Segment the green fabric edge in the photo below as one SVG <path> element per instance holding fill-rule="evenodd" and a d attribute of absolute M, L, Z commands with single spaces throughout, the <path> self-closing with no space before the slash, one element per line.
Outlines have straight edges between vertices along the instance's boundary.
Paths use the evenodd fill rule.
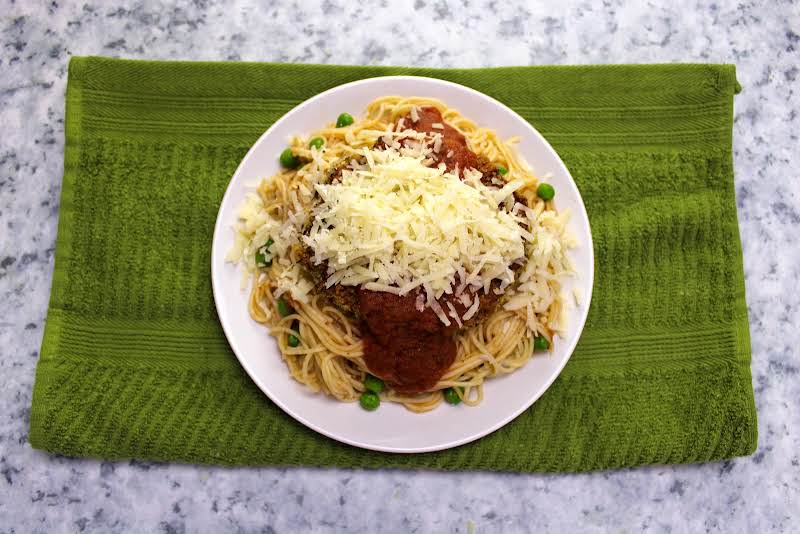
<path fill-rule="evenodd" d="M 45 444 L 47 440 L 43 424 L 50 407 L 45 393 L 51 385 L 51 375 L 43 371 L 41 364 L 48 354 L 54 354 L 58 343 L 61 325 L 61 315 L 53 313 L 59 306 L 66 283 L 67 274 L 66 269 L 70 256 L 72 239 L 73 199 L 74 187 L 80 155 L 80 122 L 82 114 L 82 96 L 84 58 L 72 57 L 69 63 L 66 97 L 64 161 L 64 171 L 61 190 L 54 260 L 54 269 L 51 285 L 51 291 L 40 353 L 40 361 L 36 370 L 31 409 L 29 440 L 32 446 L 39 448 L 37 444 Z"/>

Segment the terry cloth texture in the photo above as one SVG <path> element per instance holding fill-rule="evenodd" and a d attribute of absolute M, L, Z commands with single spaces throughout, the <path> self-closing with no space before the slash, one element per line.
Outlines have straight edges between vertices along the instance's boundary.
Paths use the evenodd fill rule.
<path fill-rule="evenodd" d="M 67 96 L 65 165 L 52 292 L 33 396 L 30 437 L 32 446 L 65 455 L 242 465 L 290 465 L 524 471 L 579 471 L 641 465 L 708 461 L 752 453 L 756 445 L 756 416 L 750 370 L 750 346 L 732 168 L 732 100 L 739 88 L 730 65 L 684 65 L 529 67 L 462 70 L 241 63 L 148 62 L 74 57 L 70 63 Z M 571 170 L 586 204 L 594 236 L 596 275 L 592 306 L 582 339 L 562 375 L 530 409 L 504 428 L 471 444 L 436 453 L 396 455 L 366 451 L 335 442 L 300 425 L 270 402 L 248 378 L 229 348 L 215 313 L 210 278 L 212 232 L 222 195 L 242 156 L 266 128 L 300 102 L 331 87 L 366 77 L 402 74 L 422 75 L 454 81 L 492 96 L 516 110 L 548 139 Z"/>

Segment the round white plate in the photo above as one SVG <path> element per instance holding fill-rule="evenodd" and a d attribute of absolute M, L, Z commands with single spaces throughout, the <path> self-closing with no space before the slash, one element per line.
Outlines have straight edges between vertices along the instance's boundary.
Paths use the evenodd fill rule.
<path fill-rule="evenodd" d="M 212 282 L 218 315 L 232 349 L 251 378 L 272 401 L 301 423 L 328 437 L 359 447 L 387 452 L 414 453 L 445 449 L 472 441 L 492 432 L 514 419 L 540 397 L 562 370 L 577 343 L 587 316 L 592 290 L 594 267 L 592 242 L 588 218 L 578 190 L 566 167 L 546 140 L 519 115 L 501 103 L 477 91 L 449 82 L 423 77 L 399 76 L 366 79 L 336 87 L 307 100 L 289 112 L 265 132 L 251 148 L 235 172 L 222 201 L 215 227 L 212 252 Z M 240 289 L 240 268 L 223 260 L 232 243 L 238 207 L 252 184 L 279 171 L 278 157 L 292 134 L 306 134 L 323 126 L 345 111 L 358 116 L 372 99 L 388 95 L 437 97 L 478 124 L 495 129 L 502 138 L 520 136 L 519 152 L 540 177 L 550 172 L 548 180 L 556 189 L 556 205 L 559 210 L 570 209 L 572 213 L 570 228 L 581 244 L 570 254 L 580 276 L 568 284 L 578 286 L 581 303 L 570 312 L 568 335 L 555 340 L 553 353 L 536 355 L 522 368 L 511 374 L 489 380 L 485 385 L 483 402 L 477 407 L 442 405 L 426 414 L 415 414 L 398 405 L 384 402 L 376 412 L 366 412 L 356 403 L 343 403 L 319 394 L 314 394 L 291 378 L 279 354 L 276 342 L 263 327 L 249 317 L 247 307 L 248 291 Z"/>

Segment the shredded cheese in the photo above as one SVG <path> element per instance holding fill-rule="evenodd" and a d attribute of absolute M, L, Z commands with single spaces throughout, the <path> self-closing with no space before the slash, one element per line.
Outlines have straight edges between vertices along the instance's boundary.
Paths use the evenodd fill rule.
<path fill-rule="evenodd" d="M 431 302 L 459 286 L 457 277 L 462 266 L 467 285 L 487 291 L 495 279 L 508 286 L 515 279 L 511 264 L 525 255 L 524 230 L 518 223 L 518 218 L 497 206 L 521 184 L 512 183 L 501 189 L 487 187 L 480 182 L 480 174 L 476 173 L 463 181 L 443 168 L 431 168 L 424 165 L 426 155 L 422 149 L 417 153 L 364 149 L 365 169 L 345 170 L 337 183 L 315 185 L 322 202 L 314 208 L 311 230 L 301 238 L 313 252 L 315 263 L 328 263 L 328 285 L 335 283 L 352 286 L 364 284 L 364 288 L 404 295 L 420 287 L 426 291 L 426 303 L 435 309 Z"/>
<path fill-rule="evenodd" d="M 564 331 L 566 307 L 581 300 L 577 290 L 568 301 L 559 293 L 563 277 L 573 273 L 566 251 L 578 244 L 566 228 L 570 212 L 547 211 L 542 200 L 530 206 L 515 201 L 514 192 L 524 185 L 521 181 L 493 179 L 489 187 L 481 182 L 481 173 L 466 168 L 460 180 L 458 168 L 449 174 L 443 162 L 433 169 L 426 166 L 442 148 L 442 133 L 427 134 L 404 128 L 403 121 L 384 130 L 363 130 L 353 140 L 339 182 L 323 184 L 333 165 L 322 156 L 325 148 L 308 150 L 309 162 L 296 172 L 296 189 L 289 192 L 282 219 L 267 210 L 258 194 L 248 193 L 239 210 L 234 243 L 225 260 L 243 265 L 242 288 L 246 287 L 252 275 L 263 276 L 255 263 L 256 250 L 271 263 L 275 297 L 287 293 L 300 302 L 308 302 L 314 285 L 290 256 L 291 247 L 303 242 L 314 252 L 314 262 L 328 262 L 326 285 L 362 285 L 366 289 L 404 295 L 419 290 L 414 307 L 421 312 L 429 307 L 445 325 L 466 323 L 478 313 L 480 305 L 479 291 L 505 296 L 502 306 L 524 320 L 529 332 Z M 439 303 L 442 295 L 451 295 L 465 310 L 460 316 L 449 298 Z M 381 150 L 366 148 L 381 138 L 386 148 Z M 409 112 L 412 123 L 420 120 L 415 106 Z M 310 216 L 312 220 L 309 233 L 302 235 Z M 317 194 L 322 201 L 310 212 Z M 510 323 L 504 323 L 503 332 L 509 331 Z M 516 273 L 511 268 L 521 263 Z"/>

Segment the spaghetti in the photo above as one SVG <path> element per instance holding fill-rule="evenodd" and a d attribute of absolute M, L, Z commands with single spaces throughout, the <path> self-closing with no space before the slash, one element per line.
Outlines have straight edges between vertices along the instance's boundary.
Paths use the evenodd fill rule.
<path fill-rule="evenodd" d="M 534 239 L 525 246 L 526 263 L 518 270 L 518 279 L 504 292 L 502 304 L 476 324 L 462 329 L 456 335 L 457 357 L 431 390 L 415 395 L 402 395 L 390 389 L 381 394 L 383 400 L 400 403 L 416 413 L 431 410 L 443 400 L 443 391 L 451 387 L 465 404 L 473 406 L 482 402 L 485 379 L 509 373 L 525 365 L 534 351 L 534 339 L 542 336 L 550 346 L 556 333 L 564 331 L 566 303 L 561 291 L 563 277 L 573 272 L 565 251 L 576 244 L 565 228 L 569 213 L 557 213 L 552 202 L 537 197 L 538 180 L 513 149 L 517 139 L 501 141 L 493 130 L 482 128 L 436 99 L 388 96 L 369 103 L 362 119 L 346 127 L 325 127 L 306 137 L 296 136 L 289 142 L 293 154 L 306 162 L 301 168 L 284 170 L 260 182 L 254 194 L 250 194 L 241 209 L 235 245 L 227 260 L 244 264 L 243 283 L 250 282 L 249 312 L 254 320 L 268 327 L 293 378 L 311 389 L 344 401 L 356 401 L 365 390 L 364 381 L 369 371 L 364 359 L 361 326 L 316 289 L 302 270 L 297 245 L 313 208 L 315 185 L 323 183 L 340 162 L 355 159 L 392 131 L 400 120 L 424 106 L 438 109 L 444 121 L 465 136 L 469 148 L 477 155 L 508 171 L 501 176 L 505 181 L 520 180 L 525 184 L 513 193 L 518 200 L 515 208 L 524 218 Z M 254 259 L 269 238 L 269 266 L 257 265 Z M 322 138 L 322 147 L 310 146 L 308 140 Z M 291 304 L 291 309 L 280 310 L 279 298 Z"/>

